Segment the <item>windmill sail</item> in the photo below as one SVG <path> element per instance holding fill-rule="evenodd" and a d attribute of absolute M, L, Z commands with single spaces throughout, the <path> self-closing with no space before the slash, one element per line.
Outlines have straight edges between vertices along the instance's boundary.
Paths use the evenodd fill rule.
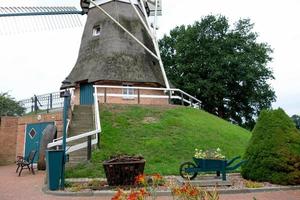
<path fill-rule="evenodd" d="M 165 87 L 165 83 L 159 63 L 155 58 L 135 41 L 124 31 L 103 13 L 93 6 L 88 11 L 88 15 L 82 38 L 81 44 L 77 61 L 73 69 L 68 77 L 72 84 L 67 86 L 64 84 L 62 88 L 73 86 L 82 82 L 119 85 L 123 83 L 133 83 L 137 85 L 145 85 L 150 86 Z M 128 0 L 110 1 L 100 0 L 102 8 L 113 17 L 149 49 L 155 53 L 155 48 L 151 37 L 145 28 Z M 141 16 L 145 17 L 137 1 L 134 1 Z"/>
<path fill-rule="evenodd" d="M 76 9 L 76 7 L 71 7 L 61 6 L 59 7 L 0 7 L 0 25 L 1 27 L 0 34 L 11 34 L 23 32 L 50 30 L 60 29 L 74 27 L 82 26 L 81 21 L 79 18 L 78 14 L 83 14 L 83 12 Z"/>

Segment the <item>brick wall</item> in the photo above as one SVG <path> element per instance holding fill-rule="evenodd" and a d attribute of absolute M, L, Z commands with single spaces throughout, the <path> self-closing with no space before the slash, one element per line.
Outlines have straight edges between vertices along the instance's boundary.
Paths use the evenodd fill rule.
<path fill-rule="evenodd" d="M 16 155 L 16 144 L 17 132 L 18 128 L 17 127 L 18 118 L 16 117 L 2 117 L 0 123 L 0 165 L 4 165 L 13 163 L 15 161 Z"/>
<path fill-rule="evenodd" d="M 57 137 L 63 136 L 62 135 L 63 124 L 62 117 L 62 112 L 56 112 L 58 113 L 41 114 L 39 119 L 38 115 L 33 115 L 21 117 L 18 120 L 17 142 L 17 146 L 15 149 L 17 155 L 23 155 L 24 153 L 24 142 L 25 138 L 26 124 L 37 123 L 48 122 L 52 122 L 54 121 L 58 131 Z"/>
<path fill-rule="evenodd" d="M 122 97 L 107 97 L 106 99 L 106 103 L 104 97 L 98 97 L 98 99 L 100 103 L 119 104 L 138 104 L 138 100 L 138 98 L 127 99 Z M 146 105 L 168 105 L 169 103 L 168 98 L 144 98 L 140 97 L 140 102 L 139 104 Z M 163 91 L 153 90 L 140 90 L 140 95 L 164 95 L 166 96 Z M 122 94 L 122 89 L 111 88 L 107 88 L 106 90 L 107 94 Z M 75 96 L 73 102 L 77 105 L 79 104 L 79 100 L 80 96 L 79 88 L 75 88 Z M 104 93 L 105 88 L 98 88 L 97 90 L 98 94 L 101 93 L 105 94 Z M 138 92 L 139 91 L 135 89 L 134 92 L 136 96 Z"/>

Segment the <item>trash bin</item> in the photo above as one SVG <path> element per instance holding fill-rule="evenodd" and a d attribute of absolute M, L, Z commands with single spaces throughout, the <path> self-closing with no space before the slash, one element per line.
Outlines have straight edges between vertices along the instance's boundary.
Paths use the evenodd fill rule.
<path fill-rule="evenodd" d="M 64 152 L 63 150 L 46 150 L 46 167 L 47 171 L 48 189 L 51 190 L 57 190 L 59 189 L 61 176 L 62 170 L 62 164 L 63 160 Z"/>

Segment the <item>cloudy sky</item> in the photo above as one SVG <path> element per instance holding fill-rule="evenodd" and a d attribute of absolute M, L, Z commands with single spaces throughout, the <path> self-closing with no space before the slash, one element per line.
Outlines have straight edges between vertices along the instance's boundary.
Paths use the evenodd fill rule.
<path fill-rule="evenodd" d="M 204 16 L 210 14 L 221 14 L 227 16 L 232 23 L 241 18 L 250 18 L 255 24 L 255 31 L 259 33 L 259 41 L 266 42 L 274 49 L 273 62 L 268 65 L 273 69 L 276 80 L 272 81 L 271 83 L 276 92 L 277 100 L 273 107 L 282 107 L 290 114 L 300 113 L 300 81 L 298 81 L 299 69 L 300 25 L 298 21 L 300 18 L 300 0 L 295 0 L 193 0 L 163 0 L 163 16 L 159 18 L 159 25 L 158 38 L 167 33 L 177 25 L 190 24 Z M 64 24 L 57 18 L 53 18 L 50 22 L 46 19 L 41 17 L 35 19 L 28 17 L 27 18 L 17 19 L 13 18 L 7 19 L 0 19 L 0 92 L 8 92 L 18 100 L 31 97 L 34 94 L 41 94 L 58 91 L 62 80 L 68 75 L 76 62 L 83 26 L 78 26 L 75 18 L 69 19 L 69 28 L 63 29 L 59 28 Z M 45 6 L 58 5 L 79 6 L 79 0 L 0 0 L 0 6 Z M 84 25 L 85 17 L 80 17 L 80 20 Z"/>

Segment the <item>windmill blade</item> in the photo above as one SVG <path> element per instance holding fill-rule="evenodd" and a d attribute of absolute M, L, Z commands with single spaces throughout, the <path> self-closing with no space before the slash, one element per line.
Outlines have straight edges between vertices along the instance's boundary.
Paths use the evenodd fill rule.
<path fill-rule="evenodd" d="M 0 17 L 8 17 L 25 16 L 29 16 L 48 15 L 58 15 L 77 14 L 84 14 L 83 11 L 79 11 L 76 7 L 0 7 Z"/>
<path fill-rule="evenodd" d="M 9 35 L 18 33 L 23 32 L 34 32 L 48 30 L 54 30 L 66 28 L 72 28 L 82 26 L 82 23 L 80 19 L 78 14 L 82 15 L 84 11 L 80 11 L 75 7 L 68 7 L 64 6 L 60 7 L 54 7 L 0 7 L 0 24 L 1 28 L 0 35 Z"/>

